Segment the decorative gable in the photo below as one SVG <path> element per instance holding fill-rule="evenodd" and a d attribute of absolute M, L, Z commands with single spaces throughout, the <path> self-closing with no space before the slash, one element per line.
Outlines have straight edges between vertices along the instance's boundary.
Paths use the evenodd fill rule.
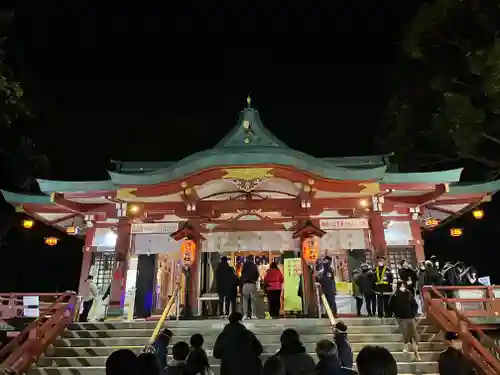
<path fill-rule="evenodd" d="M 257 110 L 249 106 L 242 111 L 235 127 L 217 144 L 216 148 L 227 147 L 279 147 L 288 147 L 276 137 L 268 130 L 263 125 Z M 250 99 L 247 100 L 250 106 Z"/>

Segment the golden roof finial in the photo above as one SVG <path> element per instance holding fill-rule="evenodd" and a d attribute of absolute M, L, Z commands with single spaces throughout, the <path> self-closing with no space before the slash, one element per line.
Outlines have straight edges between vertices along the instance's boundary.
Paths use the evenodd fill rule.
<path fill-rule="evenodd" d="M 247 97 L 247 103 L 249 108 L 251 106 L 251 102 L 252 100 L 249 94 Z"/>

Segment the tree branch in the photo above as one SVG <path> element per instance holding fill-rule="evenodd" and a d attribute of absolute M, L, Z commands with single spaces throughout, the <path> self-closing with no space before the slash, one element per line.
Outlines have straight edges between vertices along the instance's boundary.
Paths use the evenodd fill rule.
<path fill-rule="evenodd" d="M 483 132 L 482 135 L 485 138 L 500 145 L 500 139 L 497 138 L 487 134 Z"/>
<path fill-rule="evenodd" d="M 500 168 L 500 162 L 496 162 L 492 160 L 482 157 L 470 154 L 465 153 L 461 153 L 460 156 L 465 159 L 469 159 L 470 160 L 475 161 L 488 167 L 494 169 Z"/>

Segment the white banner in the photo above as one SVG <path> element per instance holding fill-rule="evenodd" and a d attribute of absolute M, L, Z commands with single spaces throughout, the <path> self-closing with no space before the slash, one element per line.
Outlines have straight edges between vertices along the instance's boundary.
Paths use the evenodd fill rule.
<path fill-rule="evenodd" d="M 131 225 L 131 234 L 171 234 L 178 230 L 179 222 L 166 222 L 164 223 L 135 223 Z"/>
<path fill-rule="evenodd" d="M 369 224 L 368 219 L 364 218 L 347 218 L 343 219 L 320 219 L 320 228 L 323 230 L 330 230 L 351 229 L 369 229 Z"/>
<path fill-rule="evenodd" d="M 223 252 L 246 251 L 280 251 L 297 250 L 299 247 L 297 240 L 292 238 L 292 232 L 286 231 L 262 231 L 258 232 L 248 231 L 243 231 L 239 232 L 227 232 L 209 233 L 205 235 L 206 241 L 202 241 L 202 252 Z"/>

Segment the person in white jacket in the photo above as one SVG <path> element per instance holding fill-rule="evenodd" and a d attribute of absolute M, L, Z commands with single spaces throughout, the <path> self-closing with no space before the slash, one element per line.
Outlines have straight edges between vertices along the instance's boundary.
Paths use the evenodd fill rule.
<path fill-rule="evenodd" d="M 98 290 L 93 280 L 92 275 L 89 275 L 85 283 L 85 291 L 83 296 L 83 310 L 79 318 L 79 322 L 87 322 L 89 313 L 92 307 L 94 301 L 98 295 Z"/>

